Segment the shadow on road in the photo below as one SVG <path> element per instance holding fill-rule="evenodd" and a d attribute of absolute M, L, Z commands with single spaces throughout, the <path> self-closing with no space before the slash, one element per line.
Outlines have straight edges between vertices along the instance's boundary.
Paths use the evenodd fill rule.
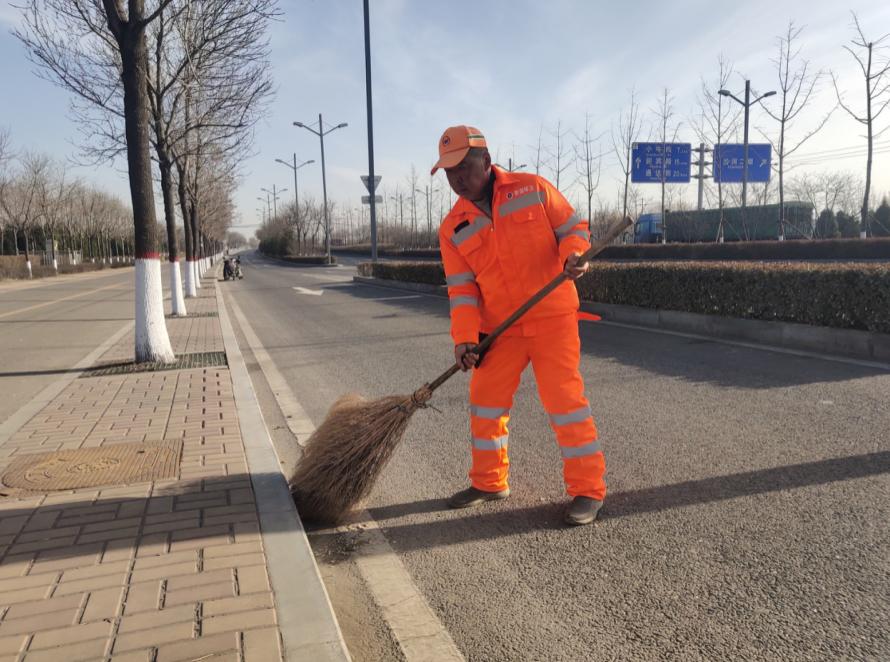
<path fill-rule="evenodd" d="M 609 494 L 599 518 L 604 521 L 738 498 L 837 482 L 890 473 L 890 450 L 873 453 L 843 457 L 708 478 Z M 432 522 L 387 525 L 386 521 L 419 514 L 430 514 L 448 510 L 444 498 L 371 508 L 369 512 L 385 529 L 387 536 L 400 551 L 413 551 L 431 547 L 451 545 L 531 532 L 537 530 L 562 528 L 562 503 L 549 503 L 527 508 L 509 509 L 509 500 L 503 505 L 488 504 L 481 509 L 456 512 L 453 518 L 438 518 Z M 319 527 L 312 532 L 313 538 L 339 535 L 336 531 Z"/>

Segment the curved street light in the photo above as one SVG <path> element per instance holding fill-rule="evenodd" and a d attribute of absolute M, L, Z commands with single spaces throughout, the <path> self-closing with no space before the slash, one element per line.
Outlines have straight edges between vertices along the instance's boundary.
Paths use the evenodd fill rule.
<path fill-rule="evenodd" d="M 331 247 L 330 222 L 326 191 L 326 180 L 324 150 L 324 136 L 338 129 L 348 127 L 347 123 L 341 123 L 325 131 L 323 125 L 322 114 L 319 112 L 318 126 L 317 130 L 301 122 L 294 121 L 293 125 L 307 130 L 318 136 L 320 140 L 320 147 L 323 185 L 323 197 L 325 225 L 326 261 L 329 265 L 331 262 Z"/>

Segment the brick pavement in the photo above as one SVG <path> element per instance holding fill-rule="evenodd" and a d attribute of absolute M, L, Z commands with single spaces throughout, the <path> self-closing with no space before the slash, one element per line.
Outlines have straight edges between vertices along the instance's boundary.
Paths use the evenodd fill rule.
<path fill-rule="evenodd" d="M 43 494 L 0 497 L 0 660 L 21 662 L 94 660 L 174 662 L 180 660 L 280 661 L 281 637 L 237 415 L 229 370 L 224 367 L 76 379 L 0 448 L 0 472 L 19 454 L 175 438 L 184 440 L 179 478 L 171 480 Z M 217 317 L 167 319 L 175 352 L 220 351 L 224 348 Z M 203 281 L 202 298 L 186 300 L 190 312 L 214 312 L 213 280 Z M 100 359 L 101 363 L 132 357 L 132 336 L 126 336 Z"/>

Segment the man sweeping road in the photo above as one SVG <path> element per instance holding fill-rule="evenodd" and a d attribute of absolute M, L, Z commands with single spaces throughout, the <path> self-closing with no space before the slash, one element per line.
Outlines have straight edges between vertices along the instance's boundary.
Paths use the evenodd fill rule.
<path fill-rule="evenodd" d="M 508 425 L 510 408 L 523 371 L 531 362 L 541 400 L 549 415 L 562 455 L 566 492 L 574 498 L 565 515 L 565 522 L 575 525 L 593 523 L 605 497 L 605 462 L 579 371 L 580 347 L 577 314 L 579 299 L 573 282 L 589 269 L 588 263 L 578 264 L 579 256 L 590 247 L 587 226 L 556 188 L 540 176 L 509 172 L 492 165 L 484 135 L 472 126 L 449 127 L 439 140 L 439 159 L 430 174 L 443 167 L 450 185 L 459 198 L 438 231 L 451 308 L 451 332 L 456 362 L 462 370 L 474 369 L 470 384 L 470 408 L 472 448 L 471 486 L 451 496 L 449 507 L 462 508 L 508 497 Z M 482 358 L 473 351 L 479 341 L 524 302 L 562 271 L 569 278 L 494 342 Z"/>

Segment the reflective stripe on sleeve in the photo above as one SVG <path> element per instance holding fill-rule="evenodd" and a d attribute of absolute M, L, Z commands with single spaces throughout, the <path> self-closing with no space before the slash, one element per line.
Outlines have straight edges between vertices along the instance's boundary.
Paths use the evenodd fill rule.
<path fill-rule="evenodd" d="M 504 216 L 533 205 L 544 202 L 544 191 L 534 191 L 514 198 L 501 205 L 498 209 L 499 216 Z"/>
<path fill-rule="evenodd" d="M 586 406 L 564 414 L 549 414 L 552 425 L 561 426 L 585 421 L 592 416 L 589 406 Z"/>
<path fill-rule="evenodd" d="M 447 286 L 455 286 L 470 283 L 475 283 L 475 273 L 471 272 L 464 272 L 445 277 Z"/>
<path fill-rule="evenodd" d="M 509 408 L 493 407 L 484 407 L 475 405 L 471 405 L 470 409 L 471 415 L 475 416 L 479 418 L 490 419 L 496 420 L 509 414 Z"/>
<path fill-rule="evenodd" d="M 488 439 L 472 438 L 472 447 L 477 450 L 490 451 L 494 451 L 499 450 L 507 446 L 508 434 L 501 437 L 493 439 Z"/>
<path fill-rule="evenodd" d="M 575 213 L 564 223 L 556 228 L 555 232 L 558 238 L 561 239 L 569 234 L 572 229 L 582 221 Z"/>
<path fill-rule="evenodd" d="M 586 241 L 590 241 L 590 237 L 588 232 L 584 230 L 575 230 L 567 234 L 566 236 L 576 235 Z"/>
<path fill-rule="evenodd" d="M 471 296 L 458 296 L 450 298 L 450 310 L 454 310 L 456 308 L 460 306 L 469 305 L 469 306 L 478 307 L 478 298 Z"/>
<path fill-rule="evenodd" d="M 579 446 L 562 446 L 560 447 L 563 459 L 566 459 L 582 457 L 593 455 L 601 451 L 600 445 L 598 440 L 595 440 Z"/>
<path fill-rule="evenodd" d="M 459 246 L 468 239 L 479 232 L 483 229 L 491 224 L 491 221 L 487 216 L 481 215 L 473 219 L 472 223 L 453 235 L 451 239 L 452 243 L 455 247 Z"/>

